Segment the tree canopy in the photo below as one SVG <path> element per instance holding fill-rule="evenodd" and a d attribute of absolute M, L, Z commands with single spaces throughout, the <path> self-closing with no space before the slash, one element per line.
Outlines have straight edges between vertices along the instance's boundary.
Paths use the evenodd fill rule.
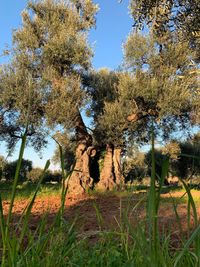
<path fill-rule="evenodd" d="M 146 25 L 150 25 L 157 36 L 164 36 L 167 31 L 176 31 L 181 32 L 181 39 L 189 40 L 191 47 L 195 48 L 196 52 L 195 58 L 199 61 L 200 57 L 200 19 L 199 15 L 200 11 L 200 2 L 197 0 L 160 0 L 156 1 L 152 0 L 130 0 L 130 11 L 132 16 L 134 20 L 134 26 L 141 29 Z"/>
<path fill-rule="evenodd" d="M 0 77 L 0 88 L 1 94 L 0 99 L 1 123 L 0 134 L 9 141 L 10 146 L 13 146 L 23 130 L 27 128 L 27 134 L 33 137 L 35 143 L 40 146 L 44 136 L 42 133 L 45 125 L 54 126 L 60 124 L 65 127 L 74 129 L 75 121 L 80 109 L 84 103 L 84 94 L 82 87 L 81 73 L 88 70 L 90 66 L 90 61 L 93 54 L 87 40 L 87 33 L 95 24 L 95 14 L 97 10 L 97 6 L 90 1 L 65 1 L 44 0 L 40 1 L 30 1 L 22 14 L 22 27 L 14 32 L 13 39 L 13 48 L 10 63 L 6 66 L 1 68 Z"/>

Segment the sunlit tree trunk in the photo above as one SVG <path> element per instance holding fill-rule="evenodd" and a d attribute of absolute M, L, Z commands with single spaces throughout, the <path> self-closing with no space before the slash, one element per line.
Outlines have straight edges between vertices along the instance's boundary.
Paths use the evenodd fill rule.
<path fill-rule="evenodd" d="M 124 178 L 122 174 L 121 161 L 121 148 L 114 148 L 113 153 L 113 159 L 114 173 L 116 185 L 119 187 L 122 187 L 124 184 Z"/>
<path fill-rule="evenodd" d="M 95 156 L 96 152 L 95 148 L 92 145 L 92 138 L 90 134 L 88 134 L 86 127 L 82 119 L 80 112 L 79 111 L 76 120 L 76 138 L 77 142 L 76 155 L 76 160 L 73 172 L 69 178 L 66 182 L 66 186 L 68 187 L 68 193 L 73 194 L 82 194 L 86 192 L 93 184 L 93 179 L 91 178 L 90 171 L 90 158 L 94 156 Z"/>
<path fill-rule="evenodd" d="M 96 188 L 99 190 L 105 191 L 106 190 L 112 190 L 114 187 L 115 186 L 113 168 L 113 146 L 111 145 L 107 145 L 104 159 L 103 167 L 100 174 L 100 179 L 99 183 L 98 183 Z"/>

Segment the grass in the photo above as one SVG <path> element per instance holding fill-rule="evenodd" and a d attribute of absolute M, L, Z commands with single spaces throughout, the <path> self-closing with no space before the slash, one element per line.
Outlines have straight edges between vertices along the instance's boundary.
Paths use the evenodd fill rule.
<path fill-rule="evenodd" d="M 152 169 L 151 184 L 145 195 L 133 207 L 130 200 L 125 210 L 122 207 L 122 197 L 130 198 L 134 191 L 130 190 L 122 193 L 112 192 L 112 194 L 119 194 L 120 208 L 120 217 L 118 221 L 118 228 L 114 230 L 104 230 L 102 226 L 102 217 L 97 205 L 94 206 L 99 223 L 99 230 L 94 233 L 90 233 L 84 236 L 77 233 L 74 227 L 75 221 L 69 223 L 64 216 L 64 204 L 67 191 L 64 186 L 64 180 L 70 176 L 70 173 L 65 173 L 64 169 L 62 148 L 60 146 L 60 153 L 63 181 L 62 188 L 59 187 L 42 185 L 44 175 L 49 165 L 48 160 L 42 175 L 37 185 L 18 185 L 19 171 L 24 151 L 26 140 L 26 132 L 22 139 L 22 144 L 20 150 L 18 163 L 14 180 L 12 185 L 1 184 L 0 201 L 0 221 L 1 237 L 0 241 L 1 265 L 3 267 L 18 266 L 22 267 L 41 266 L 49 267 L 54 266 L 67 266 L 90 267 L 113 266 L 160 267 L 200 267 L 200 228 L 196 205 L 196 202 L 199 203 L 199 198 L 195 199 L 192 194 L 190 188 L 185 182 L 181 180 L 183 186 L 187 196 L 180 200 L 186 202 L 187 208 L 188 236 L 180 235 L 181 239 L 179 245 L 176 249 L 172 249 L 170 242 L 172 236 L 175 232 L 160 232 L 159 228 L 160 224 L 158 218 L 160 206 L 169 201 L 172 205 L 179 226 L 179 233 L 182 233 L 180 218 L 178 212 L 177 206 L 179 202 L 172 198 L 164 199 L 161 196 L 163 189 L 163 183 L 168 171 L 169 162 L 167 158 L 163 163 L 160 186 L 156 187 L 156 180 L 154 150 L 154 137 L 152 132 Z M 44 214 L 35 230 L 30 230 L 29 225 L 31 212 L 36 195 L 47 196 L 60 193 L 61 203 L 60 207 L 51 225 L 48 225 L 47 214 Z M 29 203 L 18 222 L 14 227 L 12 223 L 12 211 L 14 202 L 16 198 L 26 198 L 29 197 Z M 142 203 L 146 204 L 146 217 L 142 220 L 133 225 L 129 219 L 129 210 L 134 210 Z M 2 199 L 9 199 L 11 204 L 6 219 L 3 214 L 3 204 Z M 191 231 L 191 215 L 194 219 L 195 228 Z M 95 242 L 90 238 L 95 234 Z"/>
<path fill-rule="evenodd" d="M 29 183 L 30 182 L 26 182 L 24 183 L 18 184 L 16 188 L 16 194 L 15 199 L 19 200 L 26 199 L 31 199 L 33 196 L 37 187 L 37 184 Z M 48 183 L 50 184 L 42 184 L 37 195 L 41 197 L 50 196 L 55 195 L 56 196 L 60 194 L 61 190 L 61 185 L 59 184 L 52 184 Z M 10 200 L 11 198 L 11 190 L 13 185 L 12 182 L 8 183 L 9 182 L 0 182 L 0 191 L 2 199 L 3 200 Z"/>

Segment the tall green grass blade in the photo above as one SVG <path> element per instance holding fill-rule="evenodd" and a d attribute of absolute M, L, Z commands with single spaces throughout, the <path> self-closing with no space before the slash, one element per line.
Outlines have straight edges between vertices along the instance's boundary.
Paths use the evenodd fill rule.
<path fill-rule="evenodd" d="M 0 193 L 0 223 L 1 233 L 3 244 L 4 247 L 5 245 L 5 223 L 3 211 L 3 205 L 1 195 Z"/>
<path fill-rule="evenodd" d="M 155 152 L 155 141 L 153 123 L 152 126 L 152 132 L 151 145 L 152 153 L 151 158 L 152 162 L 151 179 L 150 190 L 148 198 L 148 208 L 147 212 L 148 220 L 149 236 L 150 242 L 150 247 L 152 258 L 152 263 L 156 265 L 157 259 L 157 254 L 159 250 L 159 237 L 158 230 L 157 219 L 156 200 L 156 171 Z"/>
<path fill-rule="evenodd" d="M 14 178 L 12 189 L 10 204 L 7 218 L 5 226 L 5 231 L 4 240 L 5 240 L 3 248 L 2 262 L 1 265 L 3 267 L 5 266 L 5 262 L 6 256 L 7 247 L 10 247 L 8 235 L 10 222 L 11 218 L 14 201 L 16 193 L 17 186 L 19 178 L 20 170 L 24 152 L 26 144 L 27 134 L 26 130 L 23 136 L 22 135 L 22 140 L 20 148 L 18 160 Z"/>
<path fill-rule="evenodd" d="M 27 228 L 29 219 L 34 202 L 41 185 L 44 179 L 46 171 L 47 171 L 50 165 L 50 160 L 48 160 L 45 165 L 45 167 L 41 176 L 37 185 L 36 189 L 32 198 L 29 204 L 26 209 L 25 217 L 24 218 L 23 217 L 24 221 L 20 236 L 18 243 L 17 251 L 18 251 L 25 235 Z"/>
<path fill-rule="evenodd" d="M 190 199 L 188 196 L 187 207 L 187 220 L 188 234 L 188 239 L 190 235 L 191 225 L 191 204 Z"/>
<path fill-rule="evenodd" d="M 96 212 L 97 221 L 99 226 L 99 229 L 102 230 L 103 229 L 103 225 L 104 221 L 98 206 L 97 205 L 97 204 L 94 200 L 93 205 L 93 206 Z"/>
<path fill-rule="evenodd" d="M 196 206 L 192 195 L 189 186 L 181 179 L 180 179 L 183 184 L 188 196 L 188 226 L 190 229 L 190 205 L 191 205 L 193 213 L 195 227 L 197 230 L 198 226 L 198 216 Z M 196 253 L 198 256 L 198 266 L 200 266 L 200 234 L 198 234 L 195 240 L 195 245 Z"/>
<path fill-rule="evenodd" d="M 62 147 L 59 143 L 60 159 L 62 175 L 62 186 L 61 199 L 60 216 L 60 223 L 62 222 L 64 214 L 65 202 L 67 191 L 67 186 L 65 186 L 65 182 L 67 178 L 67 174 L 65 174 L 64 161 L 64 156 Z"/>
<path fill-rule="evenodd" d="M 14 178 L 14 180 L 12 188 L 11 199 L 9 209 L 7 220 L 6 229 L 8 229 L 8 226 L 11 218 L 12 210 L 16 193 L 16 190 L 19 177 L 21 165 L 25 148 L 26 144 L 26 137 L 27 139 L 26 132 L 22 137 L 22 141 L 19 154 L 16 170 Z"/>
<path fill-rule="evenodd" d="M 175 213 L 177 223 L 178 223 L 179 230 L 182 237 L 183 239 L 184 237 L 183 228 L 181 223 L 181 219 L 179 215 L 177 210 L 177 206 L 174 199 L 171 194 L 170 192 L 170 197 L 172 201 L 174 213 Z"/>
<path fill-rule="evenodd" d="M 174 266 L 175 267 L 176 267 L 181 259 L 184 255 L 189 249 L 189 248 L 193 241 L 195 241 L 195 239 L 199 236 L 200 230 L 200 225 L 199 225 L 192 234 L 185 244 L 184 248 L 182 250 L 178 255 L 175 261 Z"/>
<path fill-rule="evenodd" d="M 74 166 L 73 165 L 72 170 L 66 173 L 65 171 L 64 156 L 63 149 L 59 142 L 54 138 L 53 138 L 57 144 L 59 148 L 60 158 L 60 164 L 62 176 L 62 181 L 61 198 L 61 203 L 60 208 L 57 214 L 56 218 L 55 223 L 61 225 L 62 221 L 63 221 L 64 217 L 65 201 L 68 189 L 68 184 L 67 182 L 71 175 L 74 170 Z"/>
<path fill-rule="evenodd" d="M 193 198 L 189 187 L 185 182 L 185 181 L 182 180 L 184 179 L 179 178 L 182 183 L 183 184 L 188 196 L 188 198 L 192 207 L 194 217 L 195 227 L 199 226 L 198 225 L 198 218 L 196 206 Z"/>
<path fill-rule="evenodd" d="M 162 166 L 162 170 L 160 180 L 159 188 L 157 193 L 156 206 L 156 214 L 158 213 L 160 202 L 161 197 L 160 199 L 160 197 L 163 185 L 164 185 L 164 181 L 166 178 L 168 174 L 169 168 L 169 159 L 168 157 L 163 161 Z"/>

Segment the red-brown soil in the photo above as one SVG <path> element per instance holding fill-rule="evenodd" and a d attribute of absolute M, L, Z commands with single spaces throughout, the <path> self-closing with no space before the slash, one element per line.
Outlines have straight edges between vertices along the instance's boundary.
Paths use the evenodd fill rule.
<path fill-rule="evenodd" d="M 68 196 L 65 203 L 65 217 L 70 223 L 76 218 L 76 227 L 79 233 L 86 235 L 91 235 L 89 234 L 103 229 L 108 230 L 108 229 L 119 228 L 120 220 L 126 214 L 133 226 L 137 224 L 140 220 L 145 220 L 145 200 L 140 203 L 136 209 L 136 203 L 145 196 L 145 193 L 137 193 L 139 194 L 134 194 L 130 197 L 108 196 L 101 195 L 97 196 L 80 196 L 78 197 Z M 59 209 L 60 205 L 60 196 L 49 196 L 47 197 L 37 197 L 33 206 L 30 224 L 29 227 L 34 230 L 35 229 L 43 214 L 48 213 L 48 221 L 50 225 Z M 162 201 L 159 214 L 160 229 L 165 231 L 170 230 L 178 239 L 179 233 L 179 228 L 173 208 L 172 201 Z M 186 234 L 187 230 L 187 203 L 181 202 L 178 206 L 177 210 L 180 218 L 183 230 Z M 28 200 L 16 200 L 13 209 L 13 221 L 17 222 L 20 216 L 28 203 Z M 9 201 L 3 201 L 4 214 L 7 214 L 9 206 Z M 181 197 L 184 193 L 180 192 L 175 192 L 171 194 L 176 199 Z M 161 197 L 166 198 L 170 197 L 170 194 L 165 194 Z M 200 196 L 200 192 L 194 192 L 195 196 Z M 198 207 L 198 214 L 200 214 L 200 207 Z M 193 222 L 193 217 L 191 215 L 192 220 Z"/>

